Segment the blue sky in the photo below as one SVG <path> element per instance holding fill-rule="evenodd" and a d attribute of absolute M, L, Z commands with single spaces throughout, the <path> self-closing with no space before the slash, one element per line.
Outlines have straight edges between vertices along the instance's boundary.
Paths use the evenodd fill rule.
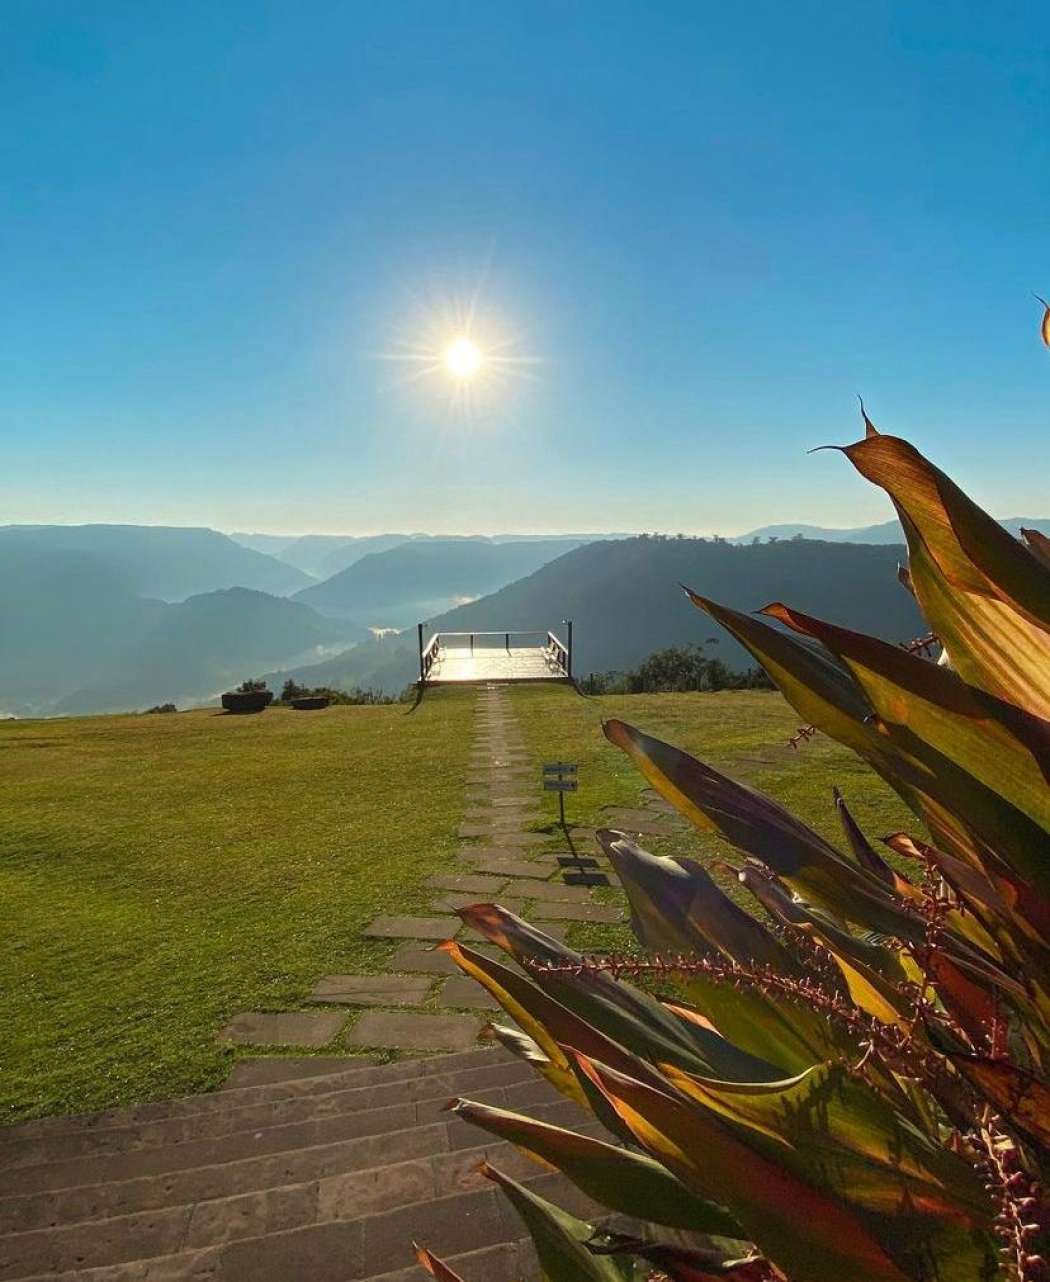
<path fill-rule="evenodd" d="M 602 3 L 192 0 L 184 4 L 0 0 L 0 522 L 132 521 L 285 532 L 654 530 L 733 534 L 775 520 L 859 525 L 889 517 L 888 503 L 834 454 L 805 455 L 809 447 L 856 438 L 858 392 L 881 429 L 908 436 L 997 515 L 1050 515 L 1047 410 L 1050 355 L 1038 345 L 1036 291 L 1049 295 L 1050 24 L 1042 5 L 948 7 L 940 4 Z M 471 299 L 475 341 L 498 351 L 466 394 L 426 360 L 453 339 Z"/>

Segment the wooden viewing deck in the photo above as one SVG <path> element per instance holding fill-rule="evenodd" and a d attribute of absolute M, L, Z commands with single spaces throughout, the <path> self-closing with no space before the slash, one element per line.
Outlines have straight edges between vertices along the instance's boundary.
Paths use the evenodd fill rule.
<path fill-rule="evenodd" d="M 567 641 L 563 641 L 550 631 L 434 633 L 424 644 L 424 625 L 419 624 L 420 686 L 498 682 L 547 681 L 571 681 L 572 624 L 568 623 Z"/>

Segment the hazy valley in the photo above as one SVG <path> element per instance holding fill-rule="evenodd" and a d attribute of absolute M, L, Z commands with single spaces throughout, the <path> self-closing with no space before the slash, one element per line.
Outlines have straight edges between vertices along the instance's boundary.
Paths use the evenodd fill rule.
<path fill-rule="evenodd" d="M 265 674 L 273 687 L 290 676 L 300 683 L 400 691 L 417 676 L 416 623 L 425 620 L 434 630 L 559 630 L 565 618 L 575 622 L 575 674 L 626 668 L 658 649 L 694 641 L 731 667 L 747 666 L 746 654 L 688 603 L 679 583 L 741 609 L 755 609 L 782 597 L 802 609 L 893 640 L 908 640 L 923 627 L 913 601 L 896 581 L 896 562 L 904 556 L 899 527 L 894 523 L 854 530 L 828 530 L 812 526 L 772 526 L 731 539 L 582 534 L 562 536 L 432 537 L 423 535 L 319 536 L 226 535 L 207 529 L 107 525 L 0 527 L 0 714 L 25 716 L 136 710 L 171 701 L 182 707 L 208 702 L 246 677 Z M 1021 517 L 1005 523 L 1050 532 L 1048 520 Z"/>

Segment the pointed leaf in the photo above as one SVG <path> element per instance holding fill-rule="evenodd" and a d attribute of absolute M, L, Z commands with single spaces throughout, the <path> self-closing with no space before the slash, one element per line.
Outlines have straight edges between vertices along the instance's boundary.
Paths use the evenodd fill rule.
<path fill-rule="evenodd" d="M 858 863 L 886 885 L 904 896 L 917 889 L 904 881 L 895 871 L 872 847 L 851 815 L 838 788 L 833 787 L 833 798 L 844 833 Z"/>
<path fill-rule="evenodd" d="M 1013 831 L 1005 817 L 1008 811 L 1017 814 L 993 790 L 977 788 L 967 792 L 966 777 L 949 761 L 937 759 L 927 744 L 923 762 L 915 761 L 874 726 L 863 723 L 834 701 L 840 683 L 823 679 L 827 670 L 838 672 L 871 714 L 871 708 L 851 675 L 828 655 L 826 665 L 814 661 L 813 652 L 820 644 L 807 637 L 808 646 L 797 645 L 803 639 L 691 594 L 693 600 L 749 648 L 800 714 L 837 740 L 856 751 L 929 827 L 938 846 L 977 867 L 998 849 L 1023 862 L 1028 856 L 1029 832 Z M 965 823 L 959 819 L 960 808 L 965 808 Z"/>
<path fill-rule="evenodd" d="M 923 612 L 947 649 L 953 665 L 965 681 L 1050 720 L 1050 574 L 1032 553 L 987 515 L 946 476 L 904 440 L 880 435 L 846 447 L 843 451 L 862 474 L 887 491 L 897 508 L 908 541 L 913 584 Z"/>
<path fill-rule="evenodd" d="M 541 1052 L 542 1060 L 532 1059 L 538 1071 L 559 1090 L 577 1103 L 586 1106 L 586 1098 L 557 1040 L 558 1031 L 565 1032 L 561 1015 L 536 985 L 490 958 L 449 940 L 439 945 L 464 972 L 479 982 L 504 1008 Z"/>
<path fill-rule="evenodd" d="M 753 1130 L 756 1144 L 763 1144 L 770 1156 L 840 1195 L 844 1200 L 872 1210 L 902 1215 L 913 1213 L 945 1215 L 957 1222 L 986 1230 L 991 1227 L 991 1216 L 980 1178 L 969 1164 L 945 1147 L 939 1135 L 931 1139 L 873 1093 L 865 1082 L 848 1074 L 840 1064 L 824 1063 L 780 1083 L 745 1084 L 696 1079 L 668 1067 L 667 1078 L 679 1091 L 734 1123 Z"/>
<path fill-rule="evenodd" d="M 998 793 L 1035 824 L 1050 827 L 1050 790 L 1047 786 L 1050 763 L 1049 740 L 1037 721 L 1030 721 L 1027 743 L 1004 726 L 995 709 L 988 709 L 955 672 L 875 638 L 841 628 L 777 603 L 762 611 L 789 627 L 820 640 L 851 672 L 867 696 L 885 729 L 892 736 L 897 727 L 913 732 L 906 748 L 913 756 L 921 756 L 921 746 L 928 743 L 941 759 L 948 759 L 968 776 Z"/>
<path fill-rule="evenodd" d="M 785 947 L 758 922 L 723 893 L 704 868 L 693 860 L 677 860 L 653 855 L 634 842 L 626 833 L 611 829 L 597 829 L 596 837 L 620 877 L 631 908 L 633 932 L 649 952 L 685 951 L 715 952 L 737 963 L 775 966 L 789 973 L 801 973 L 801 968 Z"/>
<path fill-rule="evenodd" d="M 779 876 L 806 898 L 861 926 L 917 940 L 922 933 L 914 918 L 906 914 L 879 880 L 848 862 L 838 851 L 779 804 L 746 785 L 734 781 L 686 753 L 619 720 L 609 720 L 603 727 L 607 738 L 630 756 L 647 780 L 696 826 L 719 834 L 737 848 L 769 865 Z"/>
<path fill-rule="evenodd" d="M 608 1209 L 658 1224 L 686 1230 L 739 1238 L 742 1230 L 722 1205 L 697 1198 L 661 1165 L 647 1156 L 486 1104 L 457 1099 L 452 1107 L 458 1116 L 514 1144 L 559 1169 L 592 1199 Z"/>
<path fill-rule="evenodd" d="M 802 977 L 803 969 L 783 944 L 728 899 L 699 865 L 689 860 L 674 860 L 651 855 L 622 834 L 600 829 L 598 837 L 616 869 L 631 904 L 635 932 L 646 950 L 656 953 L 714 952 L 739 965 L 772 967 L 785 977 Z M 698 972 L 675 977 L 678 985 L 719 1033 L 737 1046 L 790 1074 L 834 1054 L 858 1058 L 862 1051 L 821 1013 L 750 986 L 737 986 Z"/>
<path fill-rule="evenodd" d="M 626 1052 L 643 1060 L 656 1058 L 722 1077 L 752 1080 L 774 1079 L 782 1074 L 778 1068 L 744 1052 L 716 1032 L 676 1020 L 652 995 L 603 973 L 586 975 L 584 983 L 571 969 L 581 965 L 583 957 L 539 933 L 520 918 L 497 905 L 476 905 L 457 910 L 463 920 L 509 952 L 525 968 L 536 962 L 557 965 L 561 970 L 549 971 L 530 969 L 536 986 L 562 1010 L 572 1012 L 577 1019 L 572 1033 L 553 1032 L 558 1042 L 590 1053 L 580 1038 L 598 1034 L 619 1044 L 621 1056 Z M 544 1023 L 553 1031 L 555 1024 L 545 1016 Z M 551 1018 L 566 1021 L 554 1011 Z M 537 1036 L 546 1054 L 547 1045 Z"/>
<path fill-rule="evenodd" d="M 429 1274 L 440 1282 L 463 1282 L 462 1278 L 449 1267 L 427 1249 L 413 1242 L 416 1260 Z"/>
<path fill-rule="evenodd" d="M 624 1234 L 604 1232 L 600 1243 L 592 1241 L 588 1248 L 595 1254 L 632 1254 L 657 1267 L 662 1275 L 672 1282 L 776 1282 L 782 1275 L 774 1275 L 769 1263 L 761 1257 L 731 1258 L 721 1251 L 693 1249 L 667 1244 L 647 1241 Z"/>
<path fill-rule="evenodd" d="M 624 1274 L 609 1260 L 593 1255 L 584 1244 L 593 1234 L 593 1226 L 567 1213 L 486 1163 L 480 1167 L 483 1174 L 503 1189 L 532 1237 L 543 1274 L 553 1282 L 624 1282 Z"/>
<path fill-rule="evenodd" d="M 583 1061 L 582 1068 L 592 1077 L 641 1145 L 702 1197 L 721 1198 L 742 1225 L 749 1238 L 787 1274 L 811 1282 L 841 1282 L 844 1277 L 864 1278 L 865 1282 L 904 1282 L 905 1276 L 867 1229 L 860 1218 L 823 1190 L 814 1187 L 772 1159 L 759 1147 L 745 1143 L 732 1129 L 701 1108 L 632 1080 L 601 1064 Z"/>
<path fill-rule="evenodd" d="M 1021 533 L 1030 551 L 1045 565 L 1050 569 L 1050 539 L 1039 530 L 1022 528 Z"/>

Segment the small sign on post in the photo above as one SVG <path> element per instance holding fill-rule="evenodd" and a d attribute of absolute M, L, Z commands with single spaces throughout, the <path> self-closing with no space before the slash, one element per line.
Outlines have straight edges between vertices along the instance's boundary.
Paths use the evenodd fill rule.
<path fill-rule="evenodd" d="M 559 821 L 572 854 L 568 856 L 558 856 L 558 862 L 563 867 L 575 870 L 563 872 L 563 879 L 566 885 L 608 885 L 608 879 L 598 869 L 597 859 L 578 855 L 572 842 L 565 816 L 565 793 L 578 791 L 578 766 L 574 763 L 554 762 L 543 764 L 543 790 L 557 793 L 559 804 Z"/>

